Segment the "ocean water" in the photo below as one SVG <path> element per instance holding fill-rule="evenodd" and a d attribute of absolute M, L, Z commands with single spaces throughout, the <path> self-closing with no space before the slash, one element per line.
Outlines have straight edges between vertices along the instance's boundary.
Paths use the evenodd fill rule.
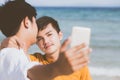
<path fill-rule="evenodd" d="M 120 8 L 69 8 L 71 7 L 66 8 L 62 7 L 63 8 L 58 8 L 50 7 L 52 8 L 46 7 L 47 8 L 36 7 L 37 13 L 38 14 L 37 17 L 38 18 L 42 16 L 50 16 L 56 19 L 59 23 L 61 29 L 64 34 L 63 40 L 65 40 L 69 35 L 70 37 L 71 31 L 73 26 L 80 26 L 87 27 L 91 28 L 92 32 L 91 35 L 90 46 L 93 50 L 93 51 L 90 55 L 90 62 L 89 64 L 90 72 L 93 78 L 93 80 L 120 80 L 120 27 Z M 29 52 L 32 53 L 37 52 L 35 51 L 40 51 L 36 45 L 34 45 L 30 48 Z M 0 32 L 0 42 L 4 37 Z"/>

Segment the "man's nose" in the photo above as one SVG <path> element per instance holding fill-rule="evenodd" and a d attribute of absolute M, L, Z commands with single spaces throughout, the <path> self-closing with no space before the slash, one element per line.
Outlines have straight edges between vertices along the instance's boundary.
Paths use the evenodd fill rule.
<path fill-rule="evenodd" d="M 49 42 L 49 38 L 45 37 L 44 39 L 44 43 L 47 44 Z"/>

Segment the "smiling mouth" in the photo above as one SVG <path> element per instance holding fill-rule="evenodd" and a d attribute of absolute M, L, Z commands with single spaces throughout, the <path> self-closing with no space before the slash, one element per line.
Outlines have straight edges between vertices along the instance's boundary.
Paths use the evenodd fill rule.
<path fill-rule="evenodd" d="M 52 45 L 52 44 L 48 46 L 45 46 L 45 49 L 49 49 Z"/>

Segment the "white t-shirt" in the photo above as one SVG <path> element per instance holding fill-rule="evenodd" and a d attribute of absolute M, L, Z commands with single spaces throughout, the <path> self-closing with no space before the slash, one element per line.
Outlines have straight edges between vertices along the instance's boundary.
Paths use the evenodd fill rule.
<path fill-rule="evenodd" d="M 0 80 L 29 80 L 27 77 L 27 70 L 34 66 L 40 64 L 37 62 L 30 62 L 30 61 L 27 57 L 22 49 L 10 48 L 5 48 L 1 50 L 0 53 Z"/>

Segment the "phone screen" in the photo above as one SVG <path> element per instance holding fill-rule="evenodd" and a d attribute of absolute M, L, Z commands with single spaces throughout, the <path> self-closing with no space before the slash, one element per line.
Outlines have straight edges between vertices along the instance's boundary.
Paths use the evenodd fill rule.
<path fill-rule="evenodd" d="M 88 47 L 90 43 L 90 41 L 91 29 L 89 28 L 78 26 L 74 26 L 72 29 L 72 36 L 71 34 L 72 38 L 72 41 L 70 46 L 72 47 L 78 45 L 82 44 L 80 43 L 85 43 Z"/>

